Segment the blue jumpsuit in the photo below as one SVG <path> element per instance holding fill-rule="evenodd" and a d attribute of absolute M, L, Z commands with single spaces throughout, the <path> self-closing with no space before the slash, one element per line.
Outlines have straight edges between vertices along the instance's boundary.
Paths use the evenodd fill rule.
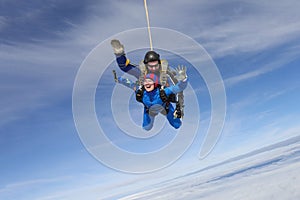
<path fill-rule="evenodd" d="M 160 99 L 159 88 L 157 87 L 152 91 L 150 92 L 144 91 L 142 101 L 145 107 L 144 108 L 143 119 L 143 123 L 142 125 L 144 130 L 150 130 L 153 126 L 154 120 L 156 115 L 163 111 L 166 103 L 162 101 L 161 97 Z M 184 81 L 179 81 L 176 85 L 163 88 L 166 94 L 168 98 L 170 94 L 175 94 L 180 92 L 184 90 L 187 86 L 188 81 L 186 80 Z M 178 129 L 181 125 L 182 123 L 179 117 L 174 119 L 173 114 L 175 110 L 171 103 L 170 105 L 169 103 L 169 110 L 166 116 L 171 126 L 172 126 L 176 129 Z M 133 89 L 137 87 L 137 85 L 133 82 L 128 79 L 125 79 L 121 77 L 118 77 L 118 81 L 122 84 Z"/>
<path fill-rule="evenodd" d="M 141 73 L 139 68 L 129 63 L 129 60 L 127 59 L 125 55 L 122 55 L 117 57 L 116 56 L 116 60 L 120 69 L 124 72 L 132 75 L 138 79 Z"/>

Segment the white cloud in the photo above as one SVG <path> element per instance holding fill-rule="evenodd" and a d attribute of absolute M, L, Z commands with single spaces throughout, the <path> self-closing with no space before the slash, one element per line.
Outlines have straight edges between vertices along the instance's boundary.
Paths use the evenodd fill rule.
<path fill-rule="evenodd" d="M 104 17 L 99 16 L 96 12 L 92 12 L 85 23 L 80 24 L 67 23 L 73 27 L 67 32 L 58 32 L 62 40 L 52 41 L 39 41 L 35 44 L 21 44 L 15 43 L 11 46 L 2 45 L 0 57 L 2 61 L 0 70 L 2 75 L 13 75 L 14 80 L 1 85 L 1 111 L 0 116 L 2 124 L 12 121 L 26 115 L 26 108 L 36 109 L 48 105 L 72 92 L 72 85 L 76 72 L 84 58 L 92 48 L 102 41 L 114 34 L 128 29 L 146 26 L 145 14 L 142 2 L 138 3 L 131 1 L 113 1 L 110 8 L 115 11 Z M 149 1 L 149 8 L 151 25 L 175 29 L 195 38 L 205 46 L 214 57 L 224 57 L 228 55 L 246 52 L 253 52 L 266 51 L 274 47 L 293 41 L 299 37 L 299 1 L 290 0 L 286 2 L 254 1 L 234 1 L 226 2 L 236 4 L 241 3 L 251 4 L 251 9 L 244 13 L 243 6 L 235 8 L 236 14 L 230 17 L 217 5 L 223 1 L 197 1 L 193 0 L 183 1 L 164 1 Z M 255 78 L 284 66 L 299 55 L 299 46 L 293 45 L 290 50 L 272 63 L 268 63 L 261 67 L 256 67 L 245 73 L 232 76 L 225 80 L 226 86 L 232 86 L 244 81 Z M 80 198 L 89 194 L 96 199 L 102 189 L 110 189 L 116 186 L 122 187 L 133 182 L 129 180 L 116 185 L 112 184 L 104 187 L 96 184 L 84 188 L 80 187 L 66 191 L 56 191 L 57 193 L 43 199 L 54 199 L 72 197 Z M 270 176 L 266 174 L 257 179 L 249 180 L 225 184 L 225 188 L 239 187 L 247 195 L 254 189 L 258 189 L 268 183 Z M 266 127 L 261 127 L 257 133 L 268 132 L 264 138 L 271 137 L 274 142 L 298 133 L 298 128 L 287 130 L 286 134 L 274 136 L 274 131 L 278 132 L 274 123 Z M 37 180 L 9 185 L 3 190 L 13 190 L 26 184 L 29 188 L 36 184 L 45 183 L 48 180 Z M 244 116 L 233 116 L 239 118 L 227 126 L 227 131 L 231 132 L 241 125 Z M 275 178 L 281 179 L 283 187 L 287 187 L 290 183 L 284 175 L 286 167 Z M 224 199 L 222 194 L 229 198 L 233 195 L 228 188 L 226 193 L 216 193 L 215 199 Z M 253 185 L 258 182 L 262 184 L 250 189 L 240 186 L 244 184 Z M 6 25 L 5 17 L 0 17 L 0 29 Z M 298 178 L 295 169 L 291 166 L 291 174 Z M 270 94 L 271 99 L 282 94 L 283 91 L 276 94 Z M 269 111 L 258 113 L 262 119 Z M 245 152 L 254 146 L 247 146 L 240 151 Z M 131 186 L 122 190 L 127 191 L 138 188 Z M 157 180 L 155 176 L 149 175 L 150 181 Z M 185 195 L 194 190 L 185 189 Z M 205 192 L 209 192 L 211 188 L 205 188 Z M 212 190 L 219 187 L 212 185 Z M 180 191 L 176 187 L 173 191 Z M 178 198 L 180 193 L 175 193 Z M 296 186 L 299 181 L 295 180 Z M 114 177 L 116 181 L 119 177 Z M 141 179 L 131 179 L 135 181 Z"/>
<path fill-rule="evenodd" d="M 3 44 L 0 56 L 2 61 L 0 70 L 1 74 L 1 84 L 0 91 L 2 95 L 0 102 L 1 107 L 3 107 L 0 113 L 2 125 L 15 120 L 26 116 L 25 112 L 33 111 L 58 101 L 67 96 L 71 96 L 72 92 L 73 82 L 78 68 L 86 55 L 81 53 L 87 50 L 84 48 L 77 47 L 77 44 L 65 44 L 64 42 L 56 41 L 40 41 L 40 43 L 34 44 L 20 44 L 16 43 L 12 46 Z"/>
<path fill-rule="evenodd" d="M 295 139 L 287 144 L 281 144 L 281 146 L 275 146 L 271 149 L 266 149 L 263 151 L 259 151 L 242 159 L 237 159 L 214 166 L 203 171 L 197 171 L 181 178 L 172 180 L 158 187 L 153 186 L 152 189 L 145 190 L 122 198 L 123 200 L 128 199 L 246 199 L 250 200 L 255 199 L 295 199 L 300 195 L 296 184 L 300 181 L 300 177 L 298 171 L 299 166 L 297 150 L 299 149 L 299 139 Z"/>
<path fill-rule="evenodd" d="M 257 1 L 251 2 L 247 1 L 235 1 L 227 2 L 228 4 L 232 3 L 234 7 L 242 9 L 240 10 L 247 9 L 236 13 L 228 12 L 224 9 L 219 10 L 219 12 L 214 12 L 214 7 L 210 7 L 212 12 L 217 14 L 215 18 L 221 20 L 223 16 L 226 20 L 213 24 L 214 23 L 209 23 L 199 31 L 195 33 L 195 37 L 204 42 L 204 46 L 210 50 L 214 57 L 224 56 L 241 52 L 255 52 L 271 48 L 283 44 L 299 37 L 300 28 L 298 17 L 299 19 L 299 13 L 297 10 L 297 6 L 299 2 L 291 0 L 293 1 L 284 2 L 276 1 L 278 2 Z M 213 22 L 214 18 L 209 18 L 209 21 Z M 234 16 L 231 18 L 228 16 Z M 218 4 L 215 5 L 217 8 Z"/>
<path fill-rule="evenodd" d="M 226 3 L 235 5 L 237 10 L 233 18 L 227 18 L 226 14 L 234 15 L 225 9 L 221 9 L 218 2 L 213 3 L 208 1 L 189 1 L 184 3 L 180 1 L 175 1 L 171 3 L 167 1 L 160 2 L 148 2 L 151 24 L 153 26 L 159 26 L 176 29 L 186 34 L 198 38 L 210 52 L 213 56 L 225 56 L 232 53 L 248 51 L 258 51 L 290 41 L 298 37 L 300 25 L 297 19 L 298 13 L 297 6 L 299 1 L 289 1 L 289 3 L 271 2 L 250 2 L 240 1 L 228 2 Z M 52 85 L 57 82 L 60 87 L 70 89 L 71 85 L 61 82 L 62 76 L 69 77 L 68 81 L 72 81 L 80 63 L 91 49 L 106 38 L 116 33 L 133 28 L 146 26 L 145 14 L 143 4 L 139 3 L 126 1 L 127 2 L 112 2 L 109 8 L 112 12 L 104 17 L 97 13 L 96 6 L 83 24 L 72 24 L 72 28 L 68 32 L 60 33 L 62 40 L 52 41 L 39 41 L 35 44 L 22 44 L 14 43 L 15 47 L 2 45 L 1 60 L 3 60 L 1 70 L 10 71 L 10 73 L 18 74 L 17 70 L 13 72 L 11 67 L 6 67 L 12 60 L 17 65 L 26 67 L 28 71 L 23 75 L 30 76 L 42 75 L 45 81 L 41 86 L 40 92 L 44 87 L 51 90 L 58 85 Z M 251 79 L 280 67 L 277 65 L 272 65 L 253 70 L 247 73 L 231 77 L 226 80 L 229 85 L 235 84 L 245 80 Z M 283 55 L 282 59 L 288 61 L 292 59 L 289 55 Z M 37 94 L 33 98 L 39 101 L 40 97 L 47 94 Z M 0 24 L 5 24 L 5 17 L 0 17 Z M 24 94 L 32 95 L 30 89 L 24 90 Z M 222 12 L 227 20 L 215 22 L 217 20 L 221 20 Z M 242 12 L 248 5 L 251 9 L 245 13 Z M 32 104 L 42 104 L 36 102 L 32 101 Z M 294 51 L 294 56 L 297 55 L 298 51 Z M 55 96 L 56 94 L 49 94 L 49 96 Z M 15 91 L 20 95 L 23 93 Z M 21 96 L 20 99 L 27 99 Z M 102 6 L 101 1 L 98 6 Z M 218 17 L 213 15 L 218 13 Z"/>
<path fill-rule="evenodd" d="M 5 28 L 7 21 L 7 20 L 4 16 L 0 16 L 0 31 Z"/>
<path fill-rule="evenodd" d="M 253 69 L 249 71 L 242 74 L 235 75 L 224 80 L 226 87 L 230 87 L 235 86 L 241 82 L 256 78 L 267 73 L 273 72 L 273 71 L 283 67 L 288 67 L 288 64 L 294 60 L 297 59 L 300 52 L 300 50 L 297 45 L 286 50 L 287 51 L 278 56 L 280 57 L 279 59 L 275 59 L 267 63 L 265 63 L 260 67 L 253 67 Z"/>
<path fill-rule="evenodd" d="M 32 197 L 38 194 L 43 191 L 42 187 L 51 188 L 53 184 L 54 185 L 61 184 L 59 183 L 69 181 L 73 178 L 70 176 L 64 176 L 60 177 L 46 178 L 34 179 L 11 183 L 9 183 L 0 188 L 0 198 L 5 199 L 13 199 L 17 198 L 22 199 L 32 199 Z M 32 190 L 36 190 L 36 192 L 32 194 Z M 23 196 L 21 198 L 20 194 L 21 195 Z"/>
<path fill-rule="evenodd" d="M 34 179 L 21 182 L 18 182 L 10 184 L 7 185 L 2 188 L 1 188 L 0 192 L 9 191 L 19 190 L 18 189 L 18 188 L 31 187 L 33 185 L 38 185 L 48 183 L 58 182 L 64 180 L 70 179 L 70 177 L 66 176 L 64 177 L 60 177 L 44 179 Z"/>

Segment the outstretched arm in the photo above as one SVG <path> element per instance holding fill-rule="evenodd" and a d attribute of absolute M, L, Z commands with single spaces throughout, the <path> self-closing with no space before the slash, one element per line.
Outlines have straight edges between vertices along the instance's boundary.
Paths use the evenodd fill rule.
<path fill-rule="evenodd" d="M 118 77 L 117 80 L 118 78 L 118 83 L 119 83 L 129 88 L 134 90 L 134 91 L 138 88 L 138 84 L 137 83 L 132 81 L 133 80 L 127 79 L 129 78 Z"/>
<path fill-rule="evenodd" d="M 176 85 L 165 88 L 166 94 L 168 95 L 172 94 L 170 93 L 176 94 L 184 90 L 187 86 L 188 82 L 187 78 L 183 81 L 179 81 Z"/>
<path fill-rule="evenodd" d="M 135 90 L 139 87 L 138 86 L 137 82 L 133 82 L 133 81 L 127 78 L 119 77 L 117 75 L 115 70 L 111 71 L 113 72 L 114 79 L 116 83 L 119 83 L 125 86 L 134 90 Z"/>
<path fill-rule="evenodd" d="M 114 39 L 114 40 L 111 41 L 111 45 L 114 51 L 114 53 L 116 56 L 116 60 L 120 69 L 126 73 L 127 73 L 134 76 L 138 79 L 140 74 L 140 72 L 139 68 L 132 64 L 131 64 L 129 59 L 125 56 L 124 45 L 121 44 L 119 40 Z"/>
<path fill-rule="evenodd" d="M 182 66 L 183 67 L 178 66 L 176 70 L 176 76 L 175 76 L 178 81 L 177 85 L 171 86 L 165 89 L 167 95 L 171 94 L 169 93 L 173 93 L 175 94 L 181 92 L 187 87 L 188 81 L 187 75 L 186 72 L 186 67 Z"/>

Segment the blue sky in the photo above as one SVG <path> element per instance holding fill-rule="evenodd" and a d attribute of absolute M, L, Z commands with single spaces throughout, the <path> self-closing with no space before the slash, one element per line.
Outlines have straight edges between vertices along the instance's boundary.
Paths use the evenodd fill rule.
<path fill-rule="evenodd" d="M 199 83 L 200 88 L 197 93 L 201 115 L 200 125 L 194 142 L 182 158 L 169 167 L 154 173 L 138 175 L 121 173 L 105 166 L 91 156 L 80 140 L 74 123 L 72 111 L 72 92 L 76 75 L 83 61 L 98 44 L 110 37 L 123 31 L 147 26 L 142 1 L 76 1 L 64 0 L 60 1 L 48 0 L 41 2 L 37 1 L 3 0 L 0 4 L 0 57 L 1 61 L 0 74 L 1 91 L 0 134 L 0 199 L 84 199 L 99 199 L 140 189 L 193 170 L 299 135 L 299 100 L 300 26 L 299 1 L 294 0 L 282 1 L 248 1 L 243 0 L 215 1 L 202 0 L 172 1 L 148 1 L 151 26 L 176 30 L 187 35 L 201 44 L 212 58 L 219 70 L 225 85 L 227 101 L 226 119 L 221 137 L 212 152 L 204 160 L 199 160 L 197 156 L 210 120 L 209 94 L 203 80 L 190 79 L 193 87 Z M 124 148 L 139 147 L 141 151 L 152 150 L 176 136 L 161 136 L 160 141 L 145 140 L 141 143 L 134 140 L 129 143 L 122 143 Z M 107 119 L 98 113 L 100 123 Z M 143 54 L 140 52 L 132 52 L 132 57 Z M 122 41 L 125 46 L 136 41 Z M 172 64 L 179 60 L 169 58 Z M 103 95 L 97 91 L 96 99 Z M 104 90 L 109 93 L 109 87 L 104 86 Z M 117 66 L 112 63 L 109 70 Z M 161 52 L 162 57 L 170 54 Z M 131 58 L 138 62 L 141 58 Z"/>

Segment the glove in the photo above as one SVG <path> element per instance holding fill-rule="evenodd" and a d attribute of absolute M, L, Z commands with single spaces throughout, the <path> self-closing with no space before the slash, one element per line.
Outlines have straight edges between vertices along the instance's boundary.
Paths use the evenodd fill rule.
<path fill-rule="evenodd" d="M 175 119 L 178 118 L 182 118 L 181 111 L 182 110 L 175 110 L 173 114 L 173 118 Z"/>
<path fill-rule="evenodd" d="M 178 66 L 176 70 L 176 74 L 175 78 L 179 81 L 184 81 L 187 77 L 186 71 L 186 67 L 184 66 Z"/>
<path fill-rule="evenodd" d="M 179 103 L 177 101 L 175 110 L 173 114 L 174 119 L 178 118 L 182 118 L 183 116 L 183 114 Z"/>
<path fill-rule="evenodd" d="M 121 44 L 119 40 L 115 39 L 114 39 L 112 40 L 111 41 L 111 45 L 113 49 L 115 55 L 118 56 L 123 55 L 125 53 L 124 50 L 124 45 Z"/>

